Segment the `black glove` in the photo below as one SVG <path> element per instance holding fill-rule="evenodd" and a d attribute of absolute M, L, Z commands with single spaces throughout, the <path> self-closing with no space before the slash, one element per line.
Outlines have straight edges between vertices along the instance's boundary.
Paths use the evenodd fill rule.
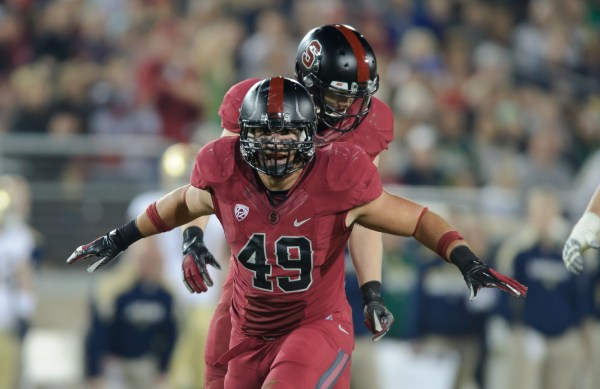
<path fill-rule="evenodd" d="M 100 258 L 87 268 L 87 272 L 91 272 L 105 265 L 114 259 L 122 252 L 128 248 L 131 244 L 142 238 L 142 236 L 136 224 L 135 219 L 129 223 L 112 231 L 90 243 L 78 247 L 65 262 L 71 264 L 83 259 L 94 256 Z"/>
<path fill-rule="evenodd" d="M 220 270 L 220 266 L 203 242 L 203 231 L 199 227 L 193 226 L 185 229 L 183 235 L 183 253 L 184 257 L 182 262 L 183 278 L 185 284 L 190 293 L 200 293 L 205 292 L 214 284 L 208 272 L 207 265 L 210 265 Z"/>
<path fill-rule="evenodd" d="M 386 307 L 381 297 L 381 283 L 378 281 L 369 281 L 362 285 L 360 288 L 363 298 L 363 310 L 365 317 L 365 324 L 369 330 L 373 333 L 372 341 L 377 342 L 388 332 L 394 321 L 394 318 L 392 314 Z"/>
<path fill-rule="evenodd" d="M 460 270 L 463 275 L 468 287 L 470 291 L 470 300 L 475 299 L 479 290 L 484 287 L 496 287 L 517 297 L 526 296 L 528 288 L 517 281 L 498 272 L 481 261 L 478 258 L 467 246 L 459 246 L 454 248 L 450 255 L 450 259 Z"/>

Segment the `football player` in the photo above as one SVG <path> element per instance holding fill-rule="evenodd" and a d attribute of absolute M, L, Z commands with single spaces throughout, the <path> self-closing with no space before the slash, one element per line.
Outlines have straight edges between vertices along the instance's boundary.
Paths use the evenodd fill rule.
<path fill-rule="evenodd" d="M 386 149 L 393 138 L 393 112 L 385 103 L 373 96 L 379 87 L 376 56 L 365 37 L 349 25 L 323 25 L 308 32 L 298 46 L 295 67 L 296 79 L 308 89 L 316 103 L 319 122 L 315 136 L 317 146 L 322 147 L 334 141 L 348 142 L 357 145 L 366 152 L 374 164 L 378 165 L 380 152 Z M 349 248 L 363 297 L 365 322 L 373 334 L 373 341 L 378 340 L 387 333 L 393 322 L 393 315 L 384 305 L 381 296 L 382 248 L 381 233 L 357 225 L 350 237 Z M 232 275 L 230 271 L 225 281 L 219 303 L 212 318 L 205 352 L 206 370 L 205 387 L 212 389 L 222 389 L 226 368 L 215 363 L 229 348 Z M 212 284 L 205 265 L 216 263 L 199 237 L 209 218 L 203 218 L 184 230 L 184 240 L 195 244 L 187 244 L 184 254 L 184 266 L 197 265 L 203 278 L 196 280 L 197 287 L 191 290 L 199 294 Z M 254 78 L 245 80 L 231 87 L 224 97 L 219 113 L 224 136 L 239 136 L 238 120 L 241 103 L 246 93 L 259 79 Z"/>
<path fill-rule="evenodd" d="M 583 215 L 573 228 L 564 246 L 563 253 L 563 260 L 568 270 L 578 275 L 583 269 L 583 260 L 582 253 L 590 248 L 600 249 L 600 185 L 590 200 L 590 201 Z"/>
<path fill-rule="evenodd" d="M 233 266 L 230 349 L 219 358 L 218 364 L 228 365 L 224 384 L 225 388 L 350 388 L 350 357 L 354 342 L 350 309 L 344 293 L 344 250 L 354 225 L 402 236 L 411 236 L 459 268 L 474 299 L 481 287 L 497 287 L 515 296 L 525 296 L 528 288 L 485 265 L 469 248 L 466 241 L 441 217 L 423 206 L 385 191 L 373 162 L 359 147 L 346 143 L 334 143 L 321 148 L 315 146 L 317 116 L 311 95 L 299 82 L 287 78 L 275 77 L 255 84 L 243 99 L 239 117 L 240 137 L 223 137 L 208 144 L 198 152 L 190 184 L 176 189 L 151 205 L 134 220 L 75 250 L 66 261 L 72 263 L 85 258 L 97 258 L 87 269 L 93 271 L 109 263 L 135 241 L 180 226 L 204 215 L 215 214 L 222 223 L 227 241 L 235 259 Z M 189 263 L 184 270 L 185 281 L 190 288 L 200 288 L 198 267 Z"/>

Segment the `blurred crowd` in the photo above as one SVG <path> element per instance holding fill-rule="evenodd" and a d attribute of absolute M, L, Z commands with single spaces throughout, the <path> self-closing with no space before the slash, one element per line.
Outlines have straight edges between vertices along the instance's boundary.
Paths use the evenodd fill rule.
<path fill-rule="evenodd" d="M 594 377 L 583 359 L 599 364 L 600 345 L 600 272 L 596 266 L 579 279 L 565 271 L 559 253 L 568 232 L 566 216 L 577 217 L 600 178 L 600 2 L 587 0 L 262 0 L 250 2 L 241 0 L 0 0 L 0 135 L 35 134 L 58 138 L 89 134 L 97 139 L 128 136 L 155 137 L 169 143 L 203 144 L 221 134 L 218 106 L 229 87 L 247 77 L 293 76 L 296 48 L 301 36 L 317 25 L 346 22 L 364 34 L 376 52 L 381 83 L 377 96 L 394 109 L 396 138 L 389 150 L 381 154 L 380 171 L 385 183 L 412 186 L 478 189 L 483 195 L 476 209 L 443 209 L 471 242 L 476 242 L 475 251 L 530 287 L 526 302 L 518 306 L 482 293 L 475 304 L 467 301 L 461 275 L 428 252 L 421 252 L 401 240 L 385 238 L 385 298 L 398 320 L 388 338 L 413 340 L 413 351 L 449 349 L 460 356 L 456 388 L 544 387 L 597 387 L 600 378 Z M 173 338 L 198 324 L 180 325 L 173 331 L 174 304 L 188 305 L 179 321 L 194 321 L 200 315 L 205 322 L 216 298 L 212 295 L 193 307 L 179 295 L 184 285 L 178 284 L 174 293 L 156 274 L 141 274 L 135 261 L 125 281 L 119 279 L 106 297 L 101 283 L 90 304 L 88 347 L 98 361 L 106 349 L 92 343 L 94 331 L 104 334 L 119 327 L 112 322 L 120 311 L 102 306 L 128 295 L 131 304 L 144 297 L 150 282 L 163 315 L 137 315 L 135 320 L 169 320 L 168 337 L 158 324 L 156 333 L 169 340 L 160 349 L 180 360 L 188 354 Z M 158 158 L 141 167 L 122 155 L 98 155 L 91 163 L 83 152 L 54 159 L 53 169 L 36 168 L 11 170 L 0 161 L 0 172 L 24 176 L 28 181 L 45 180 L 82 183 L 124 179 L 154 184 L 158 191 L 168 191 Z M 22 270 L 26 257 L 37 258 L 38 233 L 27 226 L 29 209 L 23 209 L 14 229 L 23 235 L 22 252 L 12 254 L 14 263 L 0 270 L 0 288 L 6 285 L 4 300 L 16 302 L 0 323 L 0 336 L 13 335 L 3 352 L 14 351 L 19 335 L 23 336 L 35 305 L 30 279 L 36 268 Z M 520 216 L 523 230 L 486 237 L 482 216 Z M 179 277 L 179 251 L 169 250 L 174 259 L 153 259 L 178 263 L 172 280 Z M 151 201 L 148 192 L 132 202 L 130 210 Z M 197 372 L 181 372 L 182 382 L 198 382 Z M 7 224 L 0 223 L 0 239 L 10 241 Z M 10 198 L 29 203 L 26 189 Z M 163 359 L 158 380 L 164 380 L 168 363 Z M 24 298 L 10 300 L 9 286 Z M 152 242 L 166 248 L 179 247 L 179 241 L 168 244 Z M 0 186 L 0 212 L 9 208 L 3 199 Z M 145 353 L 152 347 L 140 343 L 137 352 Z M 100 375 L 98 364 L 87 368 Z M 372 384 L 378 378 L 363 372 Z M 360 336 L 361 319 L 354 324 Z M 369 349 L 366 360 L 375 358 Z"/>
<path fill-rule="evenodd" d="M 555 0 L 406 0 L 320 1 L 266 0 L 251 2 L 231 0 L 190 1 L 142 0 L 61 0 L 6 0 L 0 6 L 0 133 L 67 135 L 71 134 L 118 135 L 136 134 L 155 135 L 174 142 L 207 141 L 219 133 L 217 109 L 227 88 L 245 77 L 292 76 L 296 45 L 301 37 L 314 26 L 342 21 L 355 27 L 365 35 L 377 53 L 381 81 L 378 96 L 395 110 L 397 138 L 392 151 L 384 156 L 382 172 L 387 183 L 523 189 L 542 184 L 564 188 L 573 182 L 577 172 L 600 144 L 600 6 L 592 0 L 559 1 Z M 123 174 L 121 169 L 91 169 L 85 164 L 62 164 L 58 178 L 88 180 L 99 174 Z M 101 163 L 109 167 L 119 163 L 107 156 Z"/>

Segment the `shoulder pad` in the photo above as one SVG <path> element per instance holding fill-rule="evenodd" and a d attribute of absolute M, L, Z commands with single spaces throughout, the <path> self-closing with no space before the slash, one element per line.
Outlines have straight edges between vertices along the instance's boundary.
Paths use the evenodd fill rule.
<path fill-rule="evenodd" d="M 234 133 L 239 133 L 240 131 L 238 123 L 239 113 L 243 99 L 252 86 L 261 79 L 256 78 L 250 78 L 233 85 L 227 92 L 224 97 L 218 112 L 219 116 L 221 119 L 221 128 Z"/>
<path fill-rule="evenodd" d="M 215 183 L 220 183 L 225 181 L 232 176 L 236 162 L 236 152 L 239 148 L 239 137 L 222 137 L 207 144 L 198 151 L 195 162 L 190 181 L 193 186 L 201 189 L 205 189 Z"/>
<path fill-rule="evenodd" d="M 388 148 L 389 143 L 393 142 L 394 136 L 394 116 L 393 112 L 389 106 L 377 98 L 373 98 L 372 105 L 368 114 L 355 131 L 355 136 L 356 144 L 359 146 L 373 159 L 384 150 Z"/>
<path fill-rule="evenodd" d="M 339 142 L 334 142 L 323 149 L 327 157 L 325 169 L 326 173 L 326 181 L 330 189 L 334 191 L 346 191 L 351 189 L 358 185 L 366 174 L 373 174 L 378 175 L 376 167 L 360 147 L 349 143 Z"/>

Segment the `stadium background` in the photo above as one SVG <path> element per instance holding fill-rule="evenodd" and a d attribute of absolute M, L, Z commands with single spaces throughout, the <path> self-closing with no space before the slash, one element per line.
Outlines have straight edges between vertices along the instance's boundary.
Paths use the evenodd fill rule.
<path fill-rule="evenodd" d="M 459 219 L 474 222 L 473 234 L 490 253 L 524 223 L 525 199 L 529 189 L 540 186 L 555 189 L 561 199 L 565 233 L 582 211 L 600 179 L 600 4 L 591 0 L 372 0 L 352 1 L 330 0 L 193 1 L 129 0 L 7 0 L 0 3 L 0 174 L 24 175 L 31 187 L 31 226 L 39 233 L 41 253 L 37 277 L 38 305 L 32 329 L 52 334 L 43 343 L 62 335 L 74 341 L 68 361 L 77 361 L 77 341 L 86 329 L 86 296 L 93 278 L 80 268 L 66 268 L 64 261 L 72 249 L 124 221 L 127 207 L 134 195 L 159 188 L 159 161 L 167 146 L 177 142 L 205 143 L 221 134 L 217 110 L 225 91 L 235 82 L 248 77 L 293 76 L 295 49 L 300 38 L 316 25 L 339 22 L 353 25 L 366 36 L 377 54 L 381 83 L 377 96 L 394 109 L 396 137 L 389 150 L 382 154 L 380 172 L 389 189 Z M 396 322 L 391 338 L 403 339 L 403 305 L 414 278 L 414 262 L 402 254 L 405 241 L 392 239 L 386 241 L 385 285 L 388 305 L 395 305 Z M 46 377 L 49 387 L 58 376 L 80 377 L 78 365 L 31 372 Z"/>

